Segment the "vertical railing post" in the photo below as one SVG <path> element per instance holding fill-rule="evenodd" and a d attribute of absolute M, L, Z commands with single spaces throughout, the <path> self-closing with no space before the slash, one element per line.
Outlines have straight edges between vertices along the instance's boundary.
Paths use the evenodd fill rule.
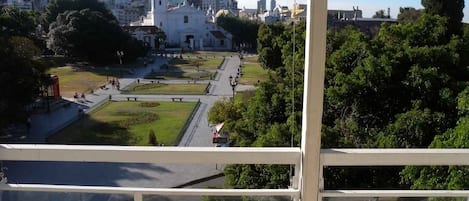
<path fill-rule="evenodd" d="M 134 195 L 134 201 L 143 201 L 143 197 L 142 193 L 138 192 L 135 192 Z"/>
<path fill-rule="evenodd" d="M 305 75 L 302 129 L 302 140 L 301 147 L 302 153 L 301 176 L 301 201 L 321 201 L 321 186 L 322 172 L 320 168 L 321 127 L 322 123 L 324 84 L 326 44 L 327 18 L 327 0 L 310 0 L 307 9 L 307 28 L 305 58 Z"/>

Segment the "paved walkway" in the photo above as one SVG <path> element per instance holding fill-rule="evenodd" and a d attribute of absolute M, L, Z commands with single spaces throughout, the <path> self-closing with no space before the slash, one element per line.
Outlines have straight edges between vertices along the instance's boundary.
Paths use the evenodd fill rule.
<path fill-rule="evenodd" d="M 165 164 L 91 163 L 45 162 L 27 162 L 15 161 L 13 162 L 5 162 L 5 166 L 8 167 L 7 176 L 10 183 L 36 183 L 82 185 L 117 186 L 146 187 L 175 187 L 197 179 L 208 177 L 223 172 L 218 164 L 207 164 L 199 165 L 189 164 L 185 165 Z M 228 80 L 229 75 L 235 76 L 240 62 L 239 57 L 227 57 L 223 66 L 218 71 L 218 76 L 215 81 L 211 81 L 212 87 L 209 95 L 193 96 L 182 96 L 184 101 L 201 101 L 199 108 L 180 142 L 179 146 L 213 146 L 211 136 L 212 129 L 207 121 L 208 111 L 215 101 L 221 98 L 232 96 L 232 90 Z M 44 142 L 48 136 L 79 118 L 78 108 L 82 108 L 86 112 L 108 100 L 110 94 L 113 100 L 126 100 L 126 95 L 121 95 L 119 91 L 108 85 L 106 90 L 99 89 L 92 94 L 86 94 L 86 101 L 73 103 L 70 107 L 62 108 L 48 114 L 34 115 L 32 119 L 31 133 L 13 140 L 30 143 Z M 3 192 L 3 201 L 23 200 L 33 200 L 37 201 L 56 200 L 82 200 L 86 201 L 103 200 L 124 200 L 130 198 L 126 196 L 95 195 L 52 193 L 41 193 L 35 192 L 19 193 Z M 159 57 L 155 63 L 143 68 L 136 70 L 134 75 L 127 78 L 119 79 L 122 89 L 139 79 L 143 81 L 142 77 L 152 70 L 159 70 L 159 66 L 168 60 Z M 138 100 L 169 101 L 172 96 L 160 95 L 131 95 L 137 96 Z"/>

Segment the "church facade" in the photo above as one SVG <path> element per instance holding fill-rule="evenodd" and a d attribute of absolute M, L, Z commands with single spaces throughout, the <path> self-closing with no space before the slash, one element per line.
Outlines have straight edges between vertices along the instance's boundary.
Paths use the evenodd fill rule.
<path fill-rule="evenodd" d="M 146 16 L 140 22 L 139 26 L 154 26 L 159 28 L 165 32 L 166 37 L 165 44 L 166 48 L 185 48 L 193 50 L 232 50 L 232 35 L 216 25 L 215 20 L 215 12 L 210 9 L 205 11 L 195 7 L 194 4 L 189 5 L 188 1 L 186 0 L 182 4 L 172 5 L 166 0 L 151 0 L 151 9 Z"/>

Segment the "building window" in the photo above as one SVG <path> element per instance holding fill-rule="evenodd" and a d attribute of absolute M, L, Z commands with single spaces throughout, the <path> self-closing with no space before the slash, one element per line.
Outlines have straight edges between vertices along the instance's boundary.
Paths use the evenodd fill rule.
<path fill-rule="evenodd" d="M 160 0 L 159 1 L 159 5 L 161 6 L 162 5 L 162 1 Z"/>
<path fill-rule="evenodd" d="M 161 23 L 160 21 L 160 27 L 164 26 L 163 25 L 162 21 Z"/>
<path fill-rule="evenodd" d="M 224 46 L 224 40 L 220 40 L 220 46 Z"/>
<path fill-rule="evenodd" d="M 188 23 L 188 16 L 184 16 L 184 23 Z"/>

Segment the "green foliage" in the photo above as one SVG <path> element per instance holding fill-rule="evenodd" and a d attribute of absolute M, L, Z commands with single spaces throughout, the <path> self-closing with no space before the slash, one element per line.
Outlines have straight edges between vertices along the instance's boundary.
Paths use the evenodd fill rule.
<path fill-rule="evenodd" d="M 377 11 L 376 11 L 374 15 L 373 14 L 372 18 L 390 18 L 390 17 L 388 14 L 387 16 L 384 10 L 379 10 Z"/>
<path fill-rule="evenodd" d="M 336 32 L 330 30 L 327 35 L 327 49 L 326 72 L 322 138 L 322 147 L 355 147 L 359 148 L 376 147 L 390 147 L 394 148 L 452 146 L 459 145 L 455 141 L 460 139 L 459 146 L 464 148 L 466 140 L 463 136 L 469 121 L 459 116 L 467 113 L 467 95 L 469 90 L 463 91 L 467 87 L 468 61 L 469 28 L 465 28 L 462 36 L 455 35 L 448 37 L 449 21 L 443 17 L 423 13 L 411 23 L 405 21 L 395 24 L 383 24 L 376 36 L 370 37 L 349 26 Z M 231 141 L 236 146 L 283 146 L 298 145 L 301 125 L 301 102 L 304 56 L 304 25 L 300 23 L 292 26 L 283 24 L 263 25 L 259 28 L 258 41 L 259 58 L 264 68 L 273 69 L 276 73 L 259 85 L 255 95 L 247 101 L 245 109 L 241 107 L 241 116 L 236 119 L 225 118 Z M 446 188 L 467 188 L 466 178 L 457 178 L 458 171 L 465 175 L 463 168 L 440 169 L 440 167 L 420 170 L 409 168 L 402 172 L 402 184 L 397 178 L 402 168 L 395 167 L 384 170 L 372 168 L 347 170 L 340 168 L 325 168 L 326 189 L 345 187 L 362 188 L 374 188 L 378 187 L 399 188 L 410 186 L 421 189 L 425 187 Z M 288 185 L 286 174 L 289 170 L 278 167 L 248 165 L 228 166 L 225 172 L 228 184 L 236 188 L 244 188 L 273 186 L 265 177 L 278 178 L 278 186 Z M 370 180 L 361 178 L 364 174 L 369 175 Z"/>
<path fill-rule="evenodd" d="M 423 14 L 413 23 L 385 24 L 381 28 L 377 36 L 369 41 L 363 34 L 350 28 L 346 28 L 338 33 L 328 33 L 328 39 L 326 73 L 326 87 L 323 122 L 323 147 L 387 147 L 392 148 L 421 147 L 428 147 L 435 137 L 453 127 L 457 123 L 456 97 L 462 90 L 467 79 L 460 74 L 467 74 L 467 68 L 460 56 L 465 42 L 458 37 L 446 38 L 447 24 L 446 20 L 442 17 Z M 335 178 L 327 184 L 327 188 L 350 186 L 368 188 L 385 184 L 396 188 L 402 185 L 411 185 L 415 182 L 419 183 L 419 176 L 410 175 L 406 172 L 401 174 L 407 178 L 403 184 L 389 182 L 400 168 L 396 168 L 385 174 L 375 169 L 371 169 L 367 173 L 342 169 L 326 171 L 326 178 Z M 372 177 L 389 179 L 372 180 L 373 185 L 361 183 L 357 180 L 351 179 L 358 174 L 368 174 Z"/>
<path fill-rule="evenodd" d="M 146 52 L 143 44 L 125 33 L 118 24 L 112 21 L 101 12 L 87 9 L 76 11 L 66 11 L 58 15 L 55 21 L 50 24 L 50 29 L 48 35 L 49 38 L 47 42 L 48 47 L 56 53 L 88 60 L 92 62 L 104 63 L 115 62 L 117 61 L 116 51 L 121 49 L 124 53 L 123 61 L 133 61 L 139 56 L 143 56 Z"/>
<path fill-rule="evenodd" d="M 445 36 L 449 39 L 453 34 L 457 35 L 461 35 L 462 20 L 464 15 L 463 11 L 465 4 L 464 0 L 454 0 L 450 1 L 444 0 L 421 0 L 422 4 L 425 9 L 425 12 L 434 15 L 439 15 L 447 18 L 448 22 L 448 28 Z"/>
<path fill-rule="evenodd" d="M 230 130 L 230 141 L 233 146 L 252 146 L 283 147 L 298 146 L 300 138 L 300 131 L 302 103 L 304 52 L 304 40 L 306 27 L 304 20 L 294 25 L 277 24 L 270 26 L 263 25 L 259 32 L 259 40 L 268 43 L 275 43 L 278 52 L 277 58 L 280 63 L 274 68 L 275 72 L 270 75 L 269 79 L 259 84 L 254 96 L 240 103 L 236 103 L 235 106 L 238 115 L 233 117 L 222 117 L 225 121 L 225 129 Z M 274 165 L 233 165 L 225 168 L 226 181 L 228 185 L 237 188 L 285 188 L 290 184 L 289 167 Z M 271 48 L 266 45 L 260 45 L 260 51 L 264 48 Z M 224 114 L 222 108 L 218 114 Z M 295 99 L 294 103 L 291 99 Z"/>
<path fill-rule="evenodd" d="M 30 12 L 24 11 L 9 7 L 2 7 L 0 10 L 0 44 L 0 84 L 2 87 L 2 94 L 0 97 L 0 127 L 3 127 L 11 123 L 25 122 L 27 114 L 24 106 L 30 103 L 39 94 L 41 84 L 47 82 L 47 75 L 43 75 L 46 66 L 33 58 L 39 55 L 41 51 L 34 43 L 38 40 L 34 35 L 36 24 L 34 20 L 34 14 Z"/>
<path fill-rule="evenodd" d="M 422 10 L 418 10 L 414 8 L 410 7 L 403 7 L 405 8 L 400 7 L 400 10 L 397 18 L 399 23 L 409 23 L 416 22 L 420 16 L 422 12 Z"/>
<path fill-rule="evenodd" d="M 257 41 L 258 45 L 259 63 L 260 61 L 262 68 L 274 70 L 278 68 L 283 65 L 282 62 L 282 46 L 284 42 L 282 37 L 278 37 L 283 34 L 285 28 L 283 24 L 279 22 L 271 25 L 263 24 L 259 27 L 258 37 Z"/>
<path fill-rule="evenodd" d="M 13 7 L 0 7 L 0 30 L 2 30 L 0 33 L 0 37 L 15 36 L 21 36 L 26 37 L 31 36 L 34 32 L 37 25 L 33 13 L 26 11 L 21 11 Z"/>
<path fill-rule="evenodd" d="M 60 14 L 67 11 L 78 10 L 89 9 L 92 11 L 96 11 L 101 13 L 105 19 L 111 23 L 117 23 L 116 19 L 109 9 L 106 8 L 105 4 L 96 0 L 50 0 L 43 14 L 44 24 L 46 29 L 48 29 L 50 24 L 52 24 Z"/>
<path fill-rule="evenodd" d="M 246 19 L 242 19 L 237 17 L 233 17 L 225 15 L 222 15 L 217 18 L 217 25 L 221 27 L 232 34 L 234 38 L 233 39 L 236 46 L 244 45 L 255 49 L 257 45 L 256 38 L 259 27 L 259 25 L 254 21 Z"/>
<path fill-rule="evenodd" d="M 223 100 L 216 101 L 212 107 L 209 112 L 208 117 L 209 122 L 216 123 L 220 123 L 225 122 L 231 120 L 235 120 L 239 119 L 241 115 L 239 111 L 238 110 L 237 105 L 235 104 L 231 101 L 227 99 L 223 99 Z"/>

